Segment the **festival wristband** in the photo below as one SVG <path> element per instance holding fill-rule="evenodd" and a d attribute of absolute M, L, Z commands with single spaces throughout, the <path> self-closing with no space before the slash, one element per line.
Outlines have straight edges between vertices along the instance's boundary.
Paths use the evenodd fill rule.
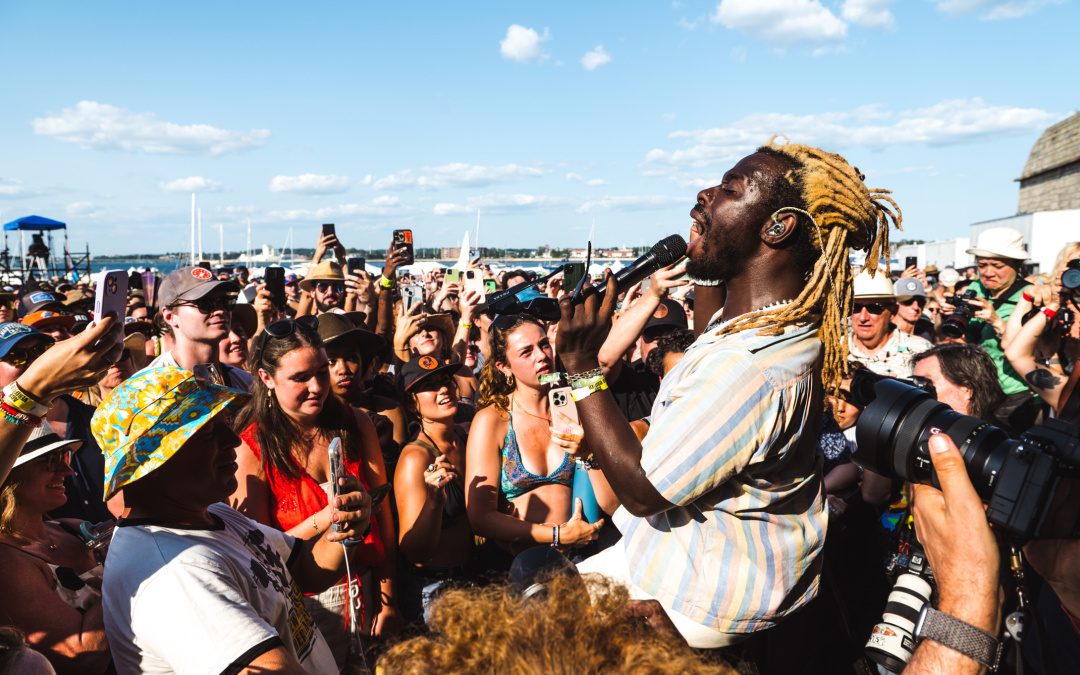
<path fill-rule="evenodd" d="M 1032 296 L 1025 291 L 1023 291 L 1022 294 L 1022 298 L 1028 302 L 1033 302 L 1034 300 L 1033 296 Z"/>
<path fill-rule="evenodd" d="M 596 377 L 578 381 L 573 383 L 571 391 L 571 395 L 574 401 L 578 402 L 594 393 L 609 389 L 604 377 L 601 375 Z"/>
<path fill-rule="evenodd" d="M 472 325 L 471 323 L 467 322 L 460 322 L 459 325 L 460 328 L 469 329 L 471 329 Z"/>
<path fill-rule="evenodd" d="M 1042 308 L 1042 312 L 1048 320 L 1053 320 L 1057 313 L 1057 311 L 1049 308 Z"/>
<path fill-rule="evenodd" d="M 603 370 L 600 368 L 596 368 L 585 372 L 573 374 L 571 373 L 567 373 L 567 378 L 571 387 L 576 386 L 576 382 L 594 379 L 594 378 L 603 376 Z"/>
<path fill-rule="evenodd" d="M 382 287 L 388 289 L 393 287 L 393 282 L 389 279 L 384 276 L 380 276 L 378 280 L 378 284 Z"/>
<path fill-rule="evenodd" d="M 19 387 L 17 381 L 13 381 L 3 389 L 3 395 L 8 404 L 22 412 L 35 417 L 44 417 L 52 407 L 35 400 L 31 397 Z"/>

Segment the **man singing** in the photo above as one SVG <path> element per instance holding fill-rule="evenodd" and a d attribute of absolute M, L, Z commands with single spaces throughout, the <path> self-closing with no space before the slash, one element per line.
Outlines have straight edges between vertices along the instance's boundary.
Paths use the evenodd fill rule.
<path fill-rule="evenodd" d="M 617 291 L 611 276 L 602 304 L 595 295 L 577 307 L 564 299 L 556 348 L 570 375 L 587 443 L 622 503 L 612 519 L 624 536 L 619 543 L 579 565 L 581 572 L 598 572 L 629 585 L 633 597 L 658 600 L 688 643 L 698 649 L 731 645 L 806 605 L 817 594 L 826 519 L 816 438 L 824 390 L 836 391 L 846 366 L 846 322 L 851 306 L 850 248 L 865 249 L 871 269 L 887 250 L 888 224 L 900 224 L 900 209 L 885 192 L 868 190 L 861 174 L 840 156 L 797 144 L 771 144 L 740 160 L 717 186 L 701 191 L 693 209 L 688 273 L 705 284 L 726 284 L 726 303 L 662 384 L 653 408 L 652 427 L 642 444 L 621 417 L 598 369 L 597 353 L 608 331 Z"/>

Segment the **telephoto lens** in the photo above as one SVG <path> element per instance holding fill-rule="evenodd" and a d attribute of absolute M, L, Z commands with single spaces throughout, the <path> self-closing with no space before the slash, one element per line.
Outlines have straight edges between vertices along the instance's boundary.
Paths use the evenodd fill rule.
<path fill-rule="evenodd" d="M 888 598 L 881 622 L 875 625 L 866 646 L 866 654 L 873 661 L 895 673 L 901 672 L 911 658 L 916 646 L 913 634 L 922 607 L 930 601 L 932 590 L 930 582 L 918 574 L 910 572 L 905 572 L 899 575 Z"/>

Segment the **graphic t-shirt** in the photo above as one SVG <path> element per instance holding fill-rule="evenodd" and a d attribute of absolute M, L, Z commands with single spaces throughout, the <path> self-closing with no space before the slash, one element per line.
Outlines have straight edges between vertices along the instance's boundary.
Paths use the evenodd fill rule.
<path fill-rule="evenodd" d="M 287 565 L 296 540 L 281 532 L 262 525 L 221 503 L 208 507 L 217 526 L 206 529 L 182 529 L 123 521 L 115 530 L 105 568 L 103 595 L 105 629 L 118 673 L 212 673 L 237 672 L 257 656 L 279 645 L 294 655 L 308 673 L 337 673 L 333 655 L 303 604 L 303 595 L 292 579 Z"/>

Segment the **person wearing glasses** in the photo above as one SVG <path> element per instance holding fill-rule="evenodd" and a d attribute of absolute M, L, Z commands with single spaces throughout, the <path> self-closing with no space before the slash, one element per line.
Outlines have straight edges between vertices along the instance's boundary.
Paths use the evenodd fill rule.
<path fill-rule="evenodd" d="M 172 347 L 149 364 L 144 370 L 163 367 L 178 367 L 190 371 L 196 364 L 209 363 L 218 364 L 228 386 L 245 391 L 251 388 L 252 377 L 242 369 L 219 363 L 219 344 L 229 336 L 232 318 L 232 312 L 239 289 L 235 281 L 219 281 L 211 272 L 200 267 L 181 267 L 165 277 L 158 290 L 158 300 L 163 325 L 172 337 Z"/>
<path fill-rule="evenodd" d="M 344 310 L 346 293 L 345 278 L 341 265 L 333 260 L 325 260 L 312 266 L 308 275 L 299 282 L 300 289 L 310 295 L 314 309 L 314 314 L 319 314 L 333 310 Z"/>
<path fill-rule="evenodd" d="M 332 395 L 329 359 L 319 334 L 317 318 L 309 315 L 270 323 L 254 344 L 249 370 L 257 375 L 250 402 L 242 409 L 236 423 L 242 442 L 237 450 L 237 486 L 230 498 L 232 506 L 254 520 L 302 540 L 317 539 L 339 522 L 330 500 L 331 480 L 328 448 L 333 439 L 340 438 L 345 470 L 365 487 L 380 488 L 388 482 L 374 425 L 368 417 Z M 346 629 L 349 612 L 349 579 L 339 577 L 338 582 L 319 594 L 305 598 L 305 605 L 329 643 L 339 667 L 362 663 L 363 655 L 350 647 L 355 645 Z M 383 570 L 385 555 L 381 527 L 388 526 L 387 538 L 394 536 L 389 510 L 375 503 L 376 520 L 351 560 L 354 578 L 371 569 Z M 378 616 L 366 616 L 373 634 L 389 634 L 397 620 L 393 581 L 390 577 L 381 587 Z"/>
<path fill-rule="evenodd" d="M 914 355 L 931 348 L 931 343 L 925 339 L 898 329 L 892 322 L 897 313 L 897 299 L 892 282 L 884 271 L 879 270 L 873 277 L 864 270 L 854 277 L 854 299 L 850 321 L 849 360 L 858 361 L 877 374 L 893 377 L 907 378 L 912 375 L 912 360 Z"/>
<path fill-rule="evenodd" d="M 897 310 L 892 320 L 898 330 L 911 335 L 915 335 L 932 343 L 934 339 L 934 323 L 932 319 L 924 315 L 924 311 L 928 306 L 928 298 L 924 284 L 918 278 L 904 277 L 895 282 L 894 289 L 897 299 Z"/>
<path fill-rule="evenodd" d="M 58 506 L 54 516 L 98 522 L 112 518 L 102 499 L 101 489 L 104 472 L 102 455 L 91 434 L 90 420 L 95 408 L 67 394 L 54 398 L 43 416 L 63 439 L 83 441 L 82 446 L 75 455 L 72 464 L 73 471 L 64 479 L 69 499 Z M 31 364 L 56 344 L 53 338 L 22 323 L 0 324 L 0 388 L 6 388 L 20 378 Z"/>
<path fill-rule="evenodd" d="M 111 660 L 105 630 L 101 597 L 102 561 L 104 556 L 97 557 L 80 530 L 81 521 L 71 519 L 51 519 L 48 514 L 66 502 L 64 481 L 72 475 L 71 456 L 83 443 L 78 440 L 63 440 L 45 421 L 33 431 L 16 461 L 14 469 L 0 487 L 0 599 L 0 615 L 29 637 L 30 646 L 46 656 L 57 673 L 111 673 Z"/>

